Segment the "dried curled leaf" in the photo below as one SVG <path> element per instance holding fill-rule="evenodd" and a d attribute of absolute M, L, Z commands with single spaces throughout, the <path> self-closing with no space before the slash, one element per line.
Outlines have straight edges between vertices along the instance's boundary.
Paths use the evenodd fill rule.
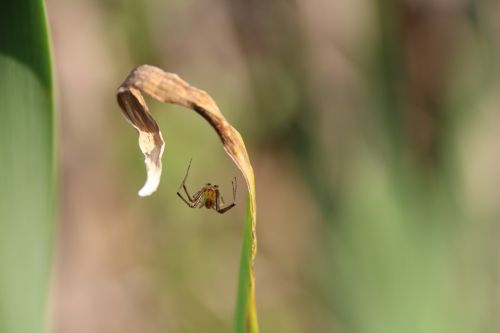
<path fill-rule="evenodd" d="M 134 69 L 119 88 L 117 94 L 117 99 L 123 114 L 129 122 L 139 132 L 139 146 L 144 155 L 147 172 L 147 179 L 145 184 L 139 192 L 139 196 L 147 196 L 152 194 L 157 188 L 159 184 L 162 170 L 161 160 L 164 148 L 164 141 L 158 125 L 151 115 L 143 97 L 141 91 L 162 102 L 180 105 L 195 111 L 205 119 L 219 135 L 225 150 L 241 171 L 245 179 L 249 194 L 249 207 L 251 219 L 251 232 L 252 233 L 249 287 L 249 304 L 247 304 L 247 322 L 257 326 L 255 306 L 253 264 L 256 253 L 256 207 L 254 173 L 242 138 L 238 131 L 227 121 L 212 98 L 205 92 L 190 85 L 175 74 L 166 72 L 159 68 L 149 65 L 142 65 Z"/>

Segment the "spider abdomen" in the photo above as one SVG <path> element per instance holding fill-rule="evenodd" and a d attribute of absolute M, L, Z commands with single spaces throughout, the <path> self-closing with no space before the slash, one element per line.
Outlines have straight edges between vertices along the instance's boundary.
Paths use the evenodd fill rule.
<path fill-rule="evenodd" d="M 216 191 L 212 188 L 206 188 L 204 191 L 205 202 L 205 207 L 209 209 L 215 207 L 216 197 Z"/>

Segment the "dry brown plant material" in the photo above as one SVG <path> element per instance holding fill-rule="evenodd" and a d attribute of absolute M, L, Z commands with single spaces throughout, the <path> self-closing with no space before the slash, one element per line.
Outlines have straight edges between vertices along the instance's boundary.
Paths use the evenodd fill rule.
<path fill-rule="evenodd" d="M 221 112 L 213 99 L 206 92 L 192 86 L 175 74 L 166 72 L 159 68 L 149 65 L 141 65 L 133 70 L 118 89 L 117 94 L 117 99 L 123 114 L 129 122 L 139 132 L 139 146 L 144 155 L 147 173 L 147 178 L 146 182 L 139 192 L 139 196 L 150 196 L 157 188 L 161 179 L 162 165 L 161 160 L 165 144 L 158 125 L 150 113 L 141 91 L 162 102 L 180 105 L 195 111 L 205 119 L 217 133 L 221 140 L 225 150 L 241 171 L 245 179 L 249 194 L 249 206 L 252 222 L 252 232 L 249 289 L 249 303 L 247 307 L 247 321 L 256 321 L 254 290 L 254 283 L 253 264 L 257 249 L 256 232 L 256 208 L 254 175 L 247 151 L 242 138 L 238 131 L 229 123 Z"/>

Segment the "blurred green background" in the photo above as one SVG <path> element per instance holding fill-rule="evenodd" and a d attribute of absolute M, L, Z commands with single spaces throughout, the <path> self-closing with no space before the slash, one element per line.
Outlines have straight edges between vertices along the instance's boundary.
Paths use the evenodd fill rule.
<path fill-rule="evenodd" d="M 251 0 L 188 1 L 46 0 L 53 49 L 60 133 L 58 142 L 60 169 L 59 217 L 55 267 L 50 304 L 50 331 L 59 333 L 196 332 L 229 332 L 233 325 L 244 211 L 244 183 L 211 128 L 192 111 L 147 100 L 166 140 L 163 177 L 158 192 L 146 199 L 136 196 L 145 179 L 143 158 L 137 145 L 137 135 L 121 116 L 114 93 L 133 67 L 147 62 L 174 73 L 209 93 L 245 140 L 256 173 L 259 250 L 255 268 L 258 312 L 261 332 L 415 333 L 499 332 L 499 296 L 500 138 L 499 50 L 500 8 L 499 1 L 403 1 Z M 219 183 L 226 198 L 230 198 L 232 176 L 239 176 L 239 205 L 224 216 L 205 210 L 189 210 L 175 194 L 190 158 L 194 158 L 187 187 L 193 192 L 205 182 Z"/>

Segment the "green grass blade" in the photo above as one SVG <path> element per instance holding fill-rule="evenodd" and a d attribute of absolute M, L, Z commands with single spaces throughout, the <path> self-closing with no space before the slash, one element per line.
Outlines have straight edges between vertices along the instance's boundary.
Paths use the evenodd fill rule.
<path fill-rule="evenodd" d="M 254 243 L 252 230 L 253 218 L 250 209 L 251 203 L 249 198 L 247 206 L 247 212 L 244 231 L 240 267 L 240 272 L 237 299 L 235 319 L 235 333 L 256 333 L 259 331 L 256 313 L 255 298 L 255 289 L 252 254 L 252 244 Z"/>
<path fill-rule="evenodd" d="M 44 4 L 41 0 L 3 1 L 0 13 L 0 205 L 0 332 L 19 333 L 36 333 L 45 331 L 46 308 L 51 261 L 55 195 L 54 162 L 53 90 L 50 61 L 50 52 Z"/>

